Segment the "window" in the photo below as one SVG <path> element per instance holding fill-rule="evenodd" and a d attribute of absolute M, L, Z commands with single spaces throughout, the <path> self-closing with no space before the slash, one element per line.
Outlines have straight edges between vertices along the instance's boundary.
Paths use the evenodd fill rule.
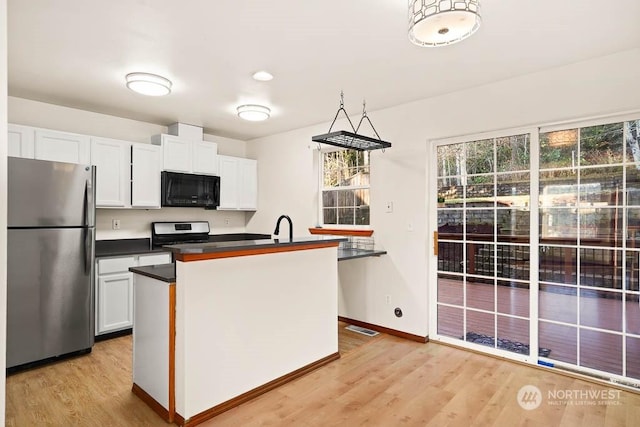
<path fill-rule="evenodd" d="M 370 225 L 370 199 L 369 195 L 370 175 L 369 152 L 353 150 L 342 150 L 322 153 L 322 173 L 321 187 L 322 199 L 322 225 L 344 225 L 359 226 Z"/>

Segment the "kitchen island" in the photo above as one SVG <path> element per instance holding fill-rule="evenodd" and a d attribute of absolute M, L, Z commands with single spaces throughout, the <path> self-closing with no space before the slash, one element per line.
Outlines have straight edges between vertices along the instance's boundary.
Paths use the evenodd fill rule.
<path fill-rule="evenodd" d="M 345 238 L 333 236 L 312 236 L 292 239 L 266 239 L 247 241 L 173 245 L 165 246 L 176 256 L 175 271 L 172 265 L 134 268 L 134 342 L 133 391 L 166 420 L 181 425 L 195 425 L 327 363 L 339 358 L 336 323 L 337 315 L 337 247 Z"/>

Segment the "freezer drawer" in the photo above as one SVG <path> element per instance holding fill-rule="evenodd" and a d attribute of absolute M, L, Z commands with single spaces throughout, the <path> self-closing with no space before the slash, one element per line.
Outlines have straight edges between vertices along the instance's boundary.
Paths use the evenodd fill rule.
<path fill-rule="evenodd" d="M 7 324 L 7 368 L 90 348 L 94 343 L 93 287 L 94 279 L 93 228 L 68 228 L 64 229 L 8 229 Z"/>

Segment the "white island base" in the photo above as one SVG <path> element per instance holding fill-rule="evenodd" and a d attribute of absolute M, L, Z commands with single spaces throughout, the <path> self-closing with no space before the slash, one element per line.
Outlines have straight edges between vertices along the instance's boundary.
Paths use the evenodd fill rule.
<path fill-rule="evenodd" d="M 181 425 L 195 425 L 314 369 L 339 358 L 337 330 L 337 242 L 281 247 L 275 251 L 253 250 L 176 255 L 175 283 L 136 274 L 134 281 L 135 297 L 133 391 L 168 421 Z"/>

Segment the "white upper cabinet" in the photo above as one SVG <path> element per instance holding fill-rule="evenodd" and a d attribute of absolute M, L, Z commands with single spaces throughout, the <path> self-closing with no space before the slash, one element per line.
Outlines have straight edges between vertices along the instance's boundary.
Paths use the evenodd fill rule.
<path fill-rule="evenodd" d="M 198 174 L 217 175 L 217 144 L 212 142 L 202 141 L 195 141 L 171 135 L 162 134 L 153 136 L 151 143 L 162 146 L 162 170 L 177 172 Z"/>
<path fill-rule="evenodd" d="M 130 155 L 131 143 L 124 141 L 95 137 L 91 137 L 91 164 L 96 166 L 96 207 L 128 207 L 130 203 Z"/>
<path fill-rule="evenodd" d="M 237 209 L 237 195 L 239 191 L 238 174 L 238 158 L 234 157 L 220 155 L 218 156 L 219 162 L 220 184 L 220 204 L 218 208 L 219 210 L 226 209 Z"/>
<path fill-rule="evenodd" d="M 198 142 L 194 142 L 192 146 L 193 152 L 193 160 L 192 164 L 193 173 L 200 174 L 217 175 L 218 173 L 217 144 L 212 142 L 204 141 L 200 141 Z"/>
<path fill-rule="evenodd" d="M 92 164 L 96 166 L 96 207 L 103 208 L 160 208 L 161 151 L 160 147 L 149 144 L 141 144 L 103 138 L 91 137 L 91 154 Z"/>
<path fill-rule="evenodd" d="M 161 176 L 162 152 L 161 147 L 149 144 L 133 144 L 131 150 L 132 171 L 131 202 L 132 207 L 147 208 L 160 208 L 161 190 Z"/>
<path fill-rule="evenodd" d="M 90 164 L 90 137 L 86 135 L 82 135 L 43 129 L 35 129 L 35 145 L 34 158 L 36 159 L 81 164 Z"/>
<path fill-rule="evenodd" d="M 165 170 L 177 172 L 190 173 L 192 168 L 192 142 L 175 136 L 167 135 L 160 135 L 161 139 L 160 145 L 162 146 L 162 169 Z M 155 144 L 156 140 L 151 140 Z"/>
<path fill-rule="evenodd" d="M 257 161 L 255 160 L 228 156 L 218 156 L 219 160 L 220 184 L 220 203 L 219 210 L 257 210 Z"/>
<path fill-rule="evenodd" d="M 257 196 L 258 198 L 257 189 L 257 161 L 250 159 L 240 159 L 239 166 L 240 172 L 239 170 L 240 190 L 238 200 L 238 208 L 242 210 L 257 210 Z"/>
<path fill-rule="evenodd" d="M 35 132 L 32 127 L 10 124 L 8 124 L 8 155 L 14 157 L 29 158 L 34 159 L 34 136 Z"/>

